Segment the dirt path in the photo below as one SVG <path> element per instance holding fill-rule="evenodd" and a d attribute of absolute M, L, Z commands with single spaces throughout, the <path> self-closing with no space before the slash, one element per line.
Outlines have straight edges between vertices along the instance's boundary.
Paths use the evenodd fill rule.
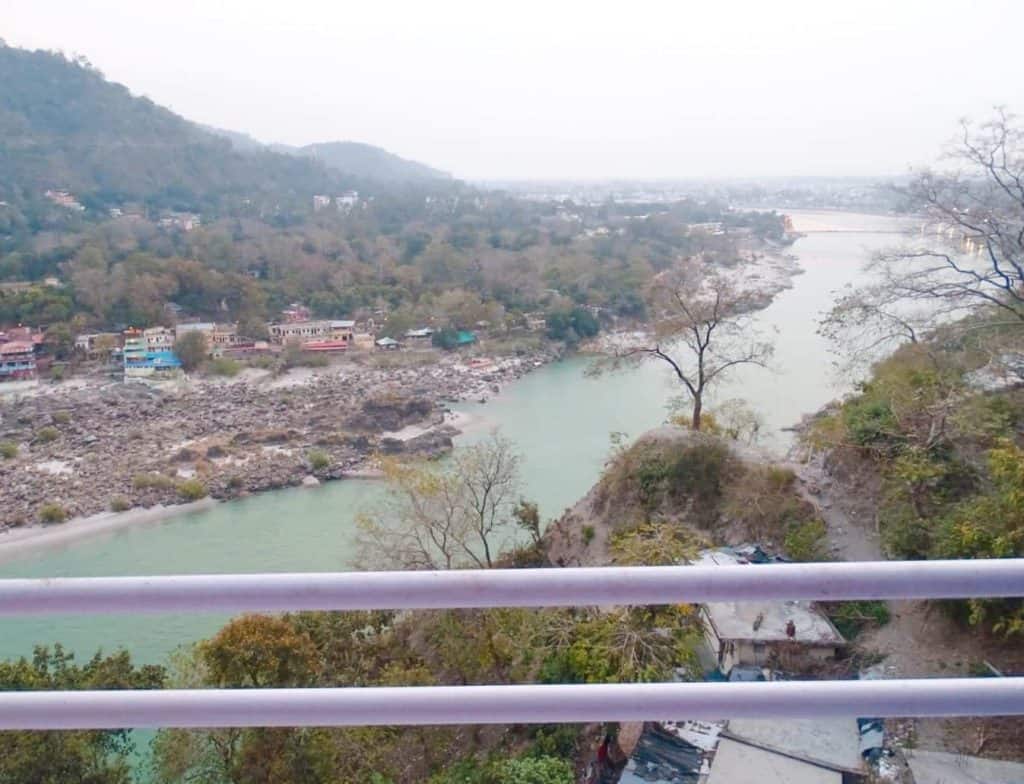
<path fill-rule="evenodd" d="M 863 632 L 854 645 L 859 652 L 881 656 L 880 667 L 888 678 L 967 677 L 986 671 L 986 662 L 1005 672 L 1019 672 L 1024 666 L 1024 646 L 1009 645 L 958 625 L 936 605 L 928 602 L 895 600 L 888 603 L 892 619 L 886 625 Z M 816 505 L 826 525 L 830 552 L 835 559 L 844 561 L 883 560 L 885 556 L 875 521 L 878 488 L 866 480 L 855 479 L 838 482 L 828 476 L 819 463 L 791 466 L 800 479 L 800 491 L 804 498 Z M 887 722 L 890 735 L 902 744 L 912 743 L 922 749 L 963 753 L 975 755 L 989 753 L 1004 759 L 1024 759 L 1024 743 L 1015 743 L 1024 731 L 1017 719 L 901 719 Z"/>

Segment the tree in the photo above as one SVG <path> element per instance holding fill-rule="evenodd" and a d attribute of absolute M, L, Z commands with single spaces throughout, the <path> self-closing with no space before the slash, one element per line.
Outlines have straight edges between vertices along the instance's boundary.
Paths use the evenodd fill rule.
<path fill-rule="evenodd" d="M 87 731 L 3 732 L 3 752 L 0 756 L 0 782 L 40 782 L 47 784 L 72 781 L 93 784 L 127 784 L 132 780 L 130 762 L 134 749 L 128 729 Z M 0 690 L 153 689 L 163 687 L 164 668 L 152 666 L 134 667 L 128 653 L 123 651 L 103 658 L 99 653 L 84 665 L 75 665 L 73 654 L 67 652 L 58 644 L 52 648 L 36 647 L 31 661 L 24 658 L 14 661 L 0 662 Z"/>
<path fill-rule="evenodd" d="M 448 569 L 465 564 L 490 569 L 507 543 L 508 534 L 515 524 L 514 514 L 519 490 L 519 457 L 510 441 L 496 433 L 479 443 L 459 450 L 446 468 L 386 460 L 383 466 L 391 490 L 389 500 L 374 515 L 360 515 L 360 561 L 384 566 L 411 569 Z"/>
<path fill-rule="evenodd" d="M 765 366 L 773 351 L 771 345 L 756 339 L 748 315 L 759 303 L 754 293 L 740 289 L 721 273 L 691 259 L 657 276 L 648 295 L 652 324 L 649 333 L 632 344 L 614 346 L 611 355 L 612 363 L 653 360 L 667 364 L 683 387 L 692 404 L 690 422 L 693 430 L 700 430 L 705 396 L 709 388 L 731 369 L 741 365 Z"/>
<path fill-rule="evenodd" d="M 965 120 L 947 156 L 956 167 L 945 171 L 922 170 L 903 192 L 911 208 L 927 219 L 919 237 L 875 257 L 867 268 L 876 275 L 874 281 L 841 297 L 823 322 L 822 332 L 843 348 L 844 355 L 871 360 L 900 343 L 918 342 L 922 332 L 951 321 L 953 316 L 985 306 L 1001 317 L 988 324 L 1024 328 L 1024 132 L 1015 117 L 999 109 L 992 120 L 976 128 Z"/>
<path fill-rule="evenodd" d="M 236 687 L 302 686 L 310 683 L 315 674 L 317 653 L 312 641 L 306 634 L 297 631 L 286 619 L 266 615 L 246 614 L 231 621 L 212 638 L 200 644 L 199 653 L 212 684 L 223 687 Z"/>
<path fill-rule="evenodd" d="M 207 358 L 209 351 L 206 336 L 201 332 L 193 330 L 187 332 L 176 340 L 174 344 L 174 351 L 181 362 L 184 369 L 190 372 L 199 367 Z"/>

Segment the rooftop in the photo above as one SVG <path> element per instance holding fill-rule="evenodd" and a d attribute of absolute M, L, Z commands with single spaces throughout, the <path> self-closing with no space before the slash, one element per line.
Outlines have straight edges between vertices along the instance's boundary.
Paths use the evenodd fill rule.
<path fill-rule="evenodd" d="M 726 738 L 723 738 L 719 744 L 706 784 L 842 784 L 842 773 Z"/>
<path fill-rule="evenodd" d="M 845 644 L 844 638 L 827 618 L 808 602 L 794 601 L 776 602 L 711 602 L 703 605 L 703 609 L 714 628 L 717 638 L 728 640 L 748 640 L 756 642 L 779 642 L 791 640 L 808 645 L 836 646 Z M 796 633 L 791 637 L 787 633 L 787 626 L 792 621 Z"/>
<path fill-rule="evenodd" d="M 722 736 L 770 751 L 775 751 L 831 769 L 858 772 L 862 771 L 858 726 L 854 718 L 826 718 L 816 719 L 787 719 L 777 720 L 751 719 L 736 719 L 730 720 Z"/>
<path fill-rule="evenodd" d="M 719 639 L 748 640 L 759 642 L 777 642 L 792 639 L 810 645 L 843 645 L 845 640 L 831 622 L 809 602 L 795 601 L 776 601 L 772 602 L 709 602 L 702 606 Z M 753 568 L 769 569 L 772 561 L 758 546 L 742 546 L 737 548 L 724 548 L 702 551 L 695 563 L 700 566 L 731 566 L 747 564 L 764 564 Z M 795 628 L 795 634 L 791 639 L 785 631 L 791 620 Z"/>
<path fill-rule="evenodd" d="M 1024 763 L 986 759 L 942 752 L 915 750 L 907 750 L 905 755 L 913 776 L 914 784 L 1019 784 L 1024 781 Z"/>

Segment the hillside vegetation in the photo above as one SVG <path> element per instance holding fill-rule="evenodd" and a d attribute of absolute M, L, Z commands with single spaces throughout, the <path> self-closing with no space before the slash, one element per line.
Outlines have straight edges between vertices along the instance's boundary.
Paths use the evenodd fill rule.
<path fill-rule="evenodd" d="M 333 169 L 363 178 L 402 182 L 424 180 L 449 179 L 449 175 L 418 162 L 402 158 L 381 148 L 366 144 L 348 141 L 339 141 L 312 144 L 295 149 L 295 154 L 312 158 Z"/>
<path fill-rule="evenodd" d="M 790 469 L 765 463 L 741 454 L 736 445 L 720 436 L 667 425 L 644 435 L 628 448 L 616 450 L 600 480 L 587 496 L 548 530 L 549 554 L 558 565 L 618 563 L 625 564 L 674 564 L 694 557 L 701 547 L 752 542 L 783 551 L 796 560 L 821 560 L 824 556 L 824 527 L 814 506 L 800 497 L 795 474 Z"/>
<path fill-rule="evenodd" d="M 1024 418 L 1024 391 L 1014 370 L 1003 359 L 1019 356 L 1024 344 L 1016 326 L 999 327 L 991 314 L 980 313 L 965 323 L 942 328 L 924 341 L 901 348 L 874 368 L 869 380 L 852 396 L 817 419 L 804 437 L 814 446 L 829 450 L 828 464 L 833 474 L 871 490 L 887 555 L 899 559 L 1024 557 L 1024 449 L 1020 448 Z M 973 600 L 948 604 L 971 623 L 1005 635 L 1024 633 L 1024 601 L 1016 600 Z"/>
<path fill-rule="evenodd" d="M 133 96 L 126 87 L 108 81 L 83 59 L 69 60 L 59 54 L 0 46 L 0 172 L 0 198 L 31 222 L 43 193 L 50 188 L 72 191 L 85 207 L 100 209 L 134 201 L 156 208 L 202 211 L 240 205 L 245 198 L 254 203 L 307 198 L 307 194 L 343 186 L 340 176 L 311 160 L 264 151 L 240 154 L 230 143 L 143 97 Z"/>

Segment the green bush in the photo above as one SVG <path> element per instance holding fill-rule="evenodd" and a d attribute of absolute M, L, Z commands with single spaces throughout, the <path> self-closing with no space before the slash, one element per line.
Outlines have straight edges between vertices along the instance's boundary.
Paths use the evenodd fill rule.
<path fill-rule="evenodd" d="M 786 552 L 791 559 L 805 562 L 826 560 L 826 525 L 819 519 L 812 519 L 803 522 L 791 524 L 784 540 L 784 547 Z"/>
<path fill-rule="evenodd" d="M 210 361 L 207 366 L 210 374 L 225 377 L 232 377 L 237 376 L 242 367 L 240 363 L 230 358 L 224 357 L 220 357 Z"/>
<path fill-rule="evenodd" d="M 496 784 L 574 784 L 574 771 L 570 762 L 552 757 L 543 756 L 541 757 L 524 757 L 506 760 L 496 765 Z"/>
<path fill-rule="evenodd" d="M 460 761 L 443 772 L 429 779 L 430 784 L 573 784 L 574 780 L 573 768 L 570 762 L 550 756 L 527 757 L 495 759 L 484 762 L 471 759 Z"/>
<path fill-rule="evenodd" d="M 36 441 L 40 443 L 49 443 L 54 441 L 58 438 L 60 434 L 58 430 L 51 426 L 47 426 L 40 429 L 36 434 Z"/>
<path fill-rule="evenodd" d="M 205 497 L 207 494 L 207 489 L 203 482 L 197 479 L 189 479 L 181 481 L 177 486 L 177 492 L 185 501 L 195 501 Z"/>
<path fill-rule="evenodd" d="M 9 441 L 0 442 L 0 456 L 4 459 L 12 459 L 16 457 L 18 453 L 18 446 L 16 443 Z"/>
<path fill-rule="evenodd" d="M 890 612 L 888 606 L 885 602 L 876 600 L 857 601 L 845 602 L 839 605 L 835 611 L 829 613 L 829 617 L 840 632 L 848 640 L 852 640 L 865 629 L 884 625 L 890 621 Z"/>
<path fill-rule="evenodd" d="M 887 444 L 900 438 L 899 426 L 888 401 L 866 397 L 848 402 L 843 409 L 843 417 L 849 439 L 855 444 L 866 447 Z"/>
<path fill-rule="evenodd" d="M 591 525 L 586 525 L 582 527 L 582 535 L 583 541 L 585 545 L 589 545 L 595 536 L 595 528 Z"/>
<path fill-rule="evenodd" d="M 313 471 L 319 471 L 328 468 L 331 463 L 331 458 L 327 453 L 321 450 L 312 450 L 307 454 L 307 458 Z"/>
<path fill-rule="evenodd" d="M 131 508 L 131 502 L 123 496 L 118 495 L 111 498 L 109 505 L 111 511 L 116 512 L 124 512 Z"/>
<path fill-rule="evenodd" d="M 60 503 L 50 502 L 41 506 L 38 511 L 38 515 L 41 521 L 45 523 L 62 523 L 66 521 L 68 517 L 67 511 Z"/>
<path fill-rule="evenodd" d="M 68 424 L 71 420 L 71 416 L 69 412 L 65 411 L 57 411 L 52 414 L 52 421 L 56 424 L 62 424 L 60 425 Z"/>
<path fill-rule="evenodd" d="M 66 374 L 66 366 L 62 364 L 54 364 L 50 370 L 50 376 L 51 380 L 59 382 L 63 380 Z"/>
<path fill-rule="evenodd" d="M 133 487 L 140 490 L 149 489 L 157 489 L 166 490 L 172 488 L 174 484 L 173 480 L 169 477 L 165 475 L 157 473 L 140 473 L 133 476 Z"/>

